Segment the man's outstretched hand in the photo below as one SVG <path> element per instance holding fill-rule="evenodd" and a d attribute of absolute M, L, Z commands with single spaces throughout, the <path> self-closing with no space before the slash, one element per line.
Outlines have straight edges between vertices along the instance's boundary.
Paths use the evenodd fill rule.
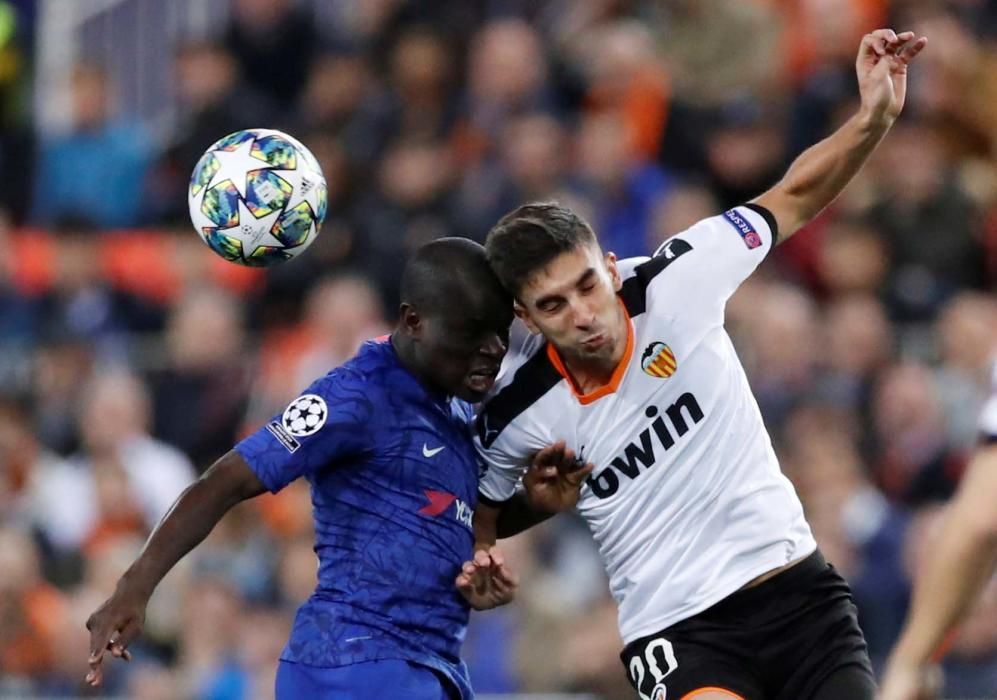
<path fill-rule="evenodd" d="M 906 95 L 908 65 L 927 45 L 927 37 L 915 37 L 914 32 L 908 31 L 897 34 L 891 29 L 878 29 L 863 37 L 856 61 L 856 69 L 863 110 L 873 119 L 891 125 L 902 111 Z"/>
<path fill-rule="evenodd" d="M 120 588 L 90 616 L 85 625 L 90 632 L 90 655 L 88 661 L 90 670 L 86 677 L 86 682 L 95 687 L 101 685 L 103 674 L 102 662 L 105 652 L 109 651 L 114 657 L 129 661 L 132 657 L 127 647 L 141 632 L 144 622 L 147 599 L 141 595 L 125 593 Z"/>
<path fill-rule="evenodd" d="M 495 546 L 488 549 L 478 549 L 471 561 L 465 562 L 455 581 L 458 589 L 474 610 L 486 610 L 507 604 L 513 600 L 518 586 L 518 578 L 506 565 L 500 551 Z"/>
<path fill-rule="evenodd" d="M 582 463 L 571 449 L 567 448 L 564 441 L 559 441 L 541 450 L 535 455 L 531 464 L 523 477 L 523 481 L 531 507 L 542 512 L 555 513 L 571 509 L 576 505 L 582 484 L 595 467 L 590 463 Z"/>

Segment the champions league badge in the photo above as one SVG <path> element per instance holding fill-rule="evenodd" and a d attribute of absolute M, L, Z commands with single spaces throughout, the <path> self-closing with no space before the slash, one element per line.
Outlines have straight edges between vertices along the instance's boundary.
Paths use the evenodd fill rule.
<path fill-rule="evenodd" d="M 737 232 L 740 235 L 748 249 L 754 249 L 762 246 L 762 240 L 760 236 L 751 225 L 746 218 L 739 214 L 734 208 L 721 214 L 725 219 Z"/>

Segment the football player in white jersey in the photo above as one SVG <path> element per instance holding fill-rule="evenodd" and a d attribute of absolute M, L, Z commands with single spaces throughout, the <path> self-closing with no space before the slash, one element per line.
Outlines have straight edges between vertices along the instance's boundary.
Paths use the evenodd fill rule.
<path fill-rule="evenodd" d="M 485 465 L 475 522 L 479 546 L 489 546 L 502 531 L 497 506 L 513 497 L 531 455 L 558 440 L 596 468 L 573 495 L 554 488 L 549 504 L 538 490 L 533 504 L 550 509 L 574 505 L 592 530 L 608 573 L 625 647 L 622 658 L 632 683 L 644 700 L 733 698 L 795 700 L 870 699 L 875 693 L 872 671 L 847 584 L 820 556 L 794 489 L 781 472 L 744 372 L 723 326 L 725 302 L 778 241 L 788 238 L 832 201 L 856 173 L 902 111 L 908 63 L 924 48 L 927 39 L 883 29 L 864 36 L 856 62 L 862 107 L 839 130 L 798 157 L 779 184 L 750 203 L 701 222 L 668 240 L 650 259 L 622 260 L 602 251 L 590 226 L 568 209 L 554 204 L 525 205 L 507 215 L 490 231 L 486 247 L 492 267 L 516 299 L 516 313 L 533 334 L 511 347 L 491 396 L 477 419 L 477 443 Z"/>
<path fill-rule="evenodd" d="M 985 407 L 980 422 L 981 445 L 971 461 L 946 515 L 945 523 L 932 549 L 933 554 L 916 580 L 912 606 L 906 624 L 884 675 L 881 700 L 923 700 L 934 697 L 940 678 L 934 663 L 944 651 L 944 640 L 993 576 L 997 562 L 997 461 L 997 362 L 993 374 L 991 397 Z"/>

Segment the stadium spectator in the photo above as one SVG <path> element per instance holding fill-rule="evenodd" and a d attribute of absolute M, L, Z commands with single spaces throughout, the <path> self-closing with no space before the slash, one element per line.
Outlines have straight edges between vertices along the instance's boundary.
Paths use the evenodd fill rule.
<path fill-rule="evenodd" d="M 466 90 L 461 106 L 462 114 L 457 133 L 459 159 L 464 164 L 473 163 L 492 153 L 503 129 L 510 119 L 528 112 L 552 110 L 555 106 L 547 85 L 548 68 L 544 58 L 541 37 L 528 23 L 516 19 L 504 19 L 490 22 L 482 27 L 472 40 L 467 61 L 468 76 Z"/>
<path fill-rule="evenodd" d="M 570 161 L 565 151 L 569 146 L 567 130 L 552 116 L 537 112 L 523 115 L 510 120 L 502 132 L 498 154 L 470 166 L 461 181 L 457 193 L 458 220 L 461 233 L 481 242 L 491 223 L 517 203 L 526 200 L 545 200 L 564 195 L 564 176 Z"/>
<path fill-rule="evenodd" d="M 0 679 L 0 692 L 6 694 L 5 683 L 10 682 L 10 692 L 17 692 L 15 679 L 44 677 L 56 663 L 58 647 L 58 636 L 66 622 L 63 595 L 41 577 L 37 548 L 25 532 L 9 527 L 0 527 L 0 571 L 4 572 L 0 580 L 0 667 L 4 675 Z"/>
<path fill-rule="evenodd" d="M 45 139 L 41 142 L 37 176 L 33 189 L 31 218 L 36 223 L 49 225 L 66 220 L 77 220 L 100 228 L 129 227 L 146 222 L 147 212 L 143 205 L 151 157 L 149 135 L 139 126 L 115 115 L 115 90 L 105 69 L 96 64 L 84 62 L 77 65 L 72 76 L 72 127 L 68 134 Z"/>
<path fill-rule="evenodd" d="M 294 102 L 304 87 L 309 67 L 320 47 L 320 40 L 314 21 L 305 7 L 290 0 L 236 0 L 232 4 L 231 20 L 224 38 L 225 45 L 234 55 L 239 65 L 241 80 L 271 100 L 275 106 Z"/>
<path fill-rule="evenodd" d="M 359 206 L 360 227 L 358 261 L 378 285 L 385 309 L 396 309 L 399 297 L 399 285 L 406 256 L 422 244 L 450 234 L 454 205 L 451 189 L 455 174 L 453 160 L 446 144 L 438 141 L 409 141 L 401 138 L 386 149 L 377 174 L 378 191 L 367 195 Z"/>
<path fill-rule="evenodd" d="M 923 365 L 908 362 L 888 368 L 878 380 L 872 399 L 872 417 L 877 447 L 876 460 L 873 466 L 878 482 L 887 495 L 913 505 L 950 498 L 962 466 L 949 451 L 942 404 L 937 385 L 930 371 Z"/>
<path fill-rule="evenodd" d="M 151 398 L 145 385 L 135 376 L 121 369 L 99 371 L 88 383 L 84 390 L 79 415 L 83 450 L 72 459 L 73 466 L 87 477 L 73 500 L 64 504 L 65 517 L 73 517 L 76 525 L 64 545 L 82 547 L 91 537 L 97 538 L 103 527 L 115 531 L 124 524 L 129 531 L 148 532 L 168 510 L 182 490 L 194 479 L 195 473 L 189 460 L 176 448 L 151 436 L 148 431 L 151 424 Z"/>
<path fill-rule="evenodd" d="M 166 367 L 152 374 L 153 432 L 167 442 L 181 449 L 199 470 L 203 470 L 230 448 L 237 435 L 250 389 L 250 368 L 243 362 L 234 362 L 232 358 L 241 357 L 246 353 L 244 324 L 240 307 L 235 298 L 219 288 L 209 286 L 190 291 L 174 306 L 166 328 Z"/>
<path fill-rule="evenodd" d="M 587 203 L 592 213 L 593 225 L 599 227 L 602 245 L 622 258 L 649 254 L 647 233 L 656 210 L 665 203 L 671 184 L 669 176 L 658 166 L 637 156 L 620 115 L 605 113 L 585 117 L 580 126 L 577 147 L 579 156 L 573 186 L 574 194 Z"/>
<path fill-rule="evenodd" d="M 890 176 L 877 178 L 881 196 L 869 214 L 871 222 L 885 235 L 892 264 L 890 280 L 890 299 L 893 317 L 908 321 L 930 320 L 957 288 L 979 288 L 983 282 L 983 259 L 978 230 L 978 212 L 962 186 L 936 131 L 926 124 L 913 122 L 901 125 L 884 143 L 881 172 Z"/>
<path fill-rule="evenodd" d="M 233 55 L 220 44 L 204 41 L 190 41 L 178 47 L 174 60 L 174 84 L 180 111 L 180 125 L 176 130 L 177 138 L 167 146 L 156 163 L 150 182 L 150 194 L 158 211 L 156 217 L 161 221 L 186 225 L 187 209 L 185 205 L 189 179 L 206 146 L 239 129 L 250 128 L 273 122 L 270 111 L 261 97 L 239 81 L 238 67 Z"/>

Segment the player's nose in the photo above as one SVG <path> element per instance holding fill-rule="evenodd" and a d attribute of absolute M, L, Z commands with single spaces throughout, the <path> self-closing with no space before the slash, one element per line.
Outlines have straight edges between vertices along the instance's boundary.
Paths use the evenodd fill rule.
<path fill-rule="evenodd" d="M 497 360 L 501 360 L 507 350 L 507 345 L 497 332 L 489 335 L 481 347 L 481 353 L 487 357 Z"/>
<path fill-rule="evenodd" d="M 573 324 L 580 330 L 589 330 L 595 323 L 596 315 L 593 308 L 589 305 L 580 300 L 571 303 L 570 308 Z"/>

